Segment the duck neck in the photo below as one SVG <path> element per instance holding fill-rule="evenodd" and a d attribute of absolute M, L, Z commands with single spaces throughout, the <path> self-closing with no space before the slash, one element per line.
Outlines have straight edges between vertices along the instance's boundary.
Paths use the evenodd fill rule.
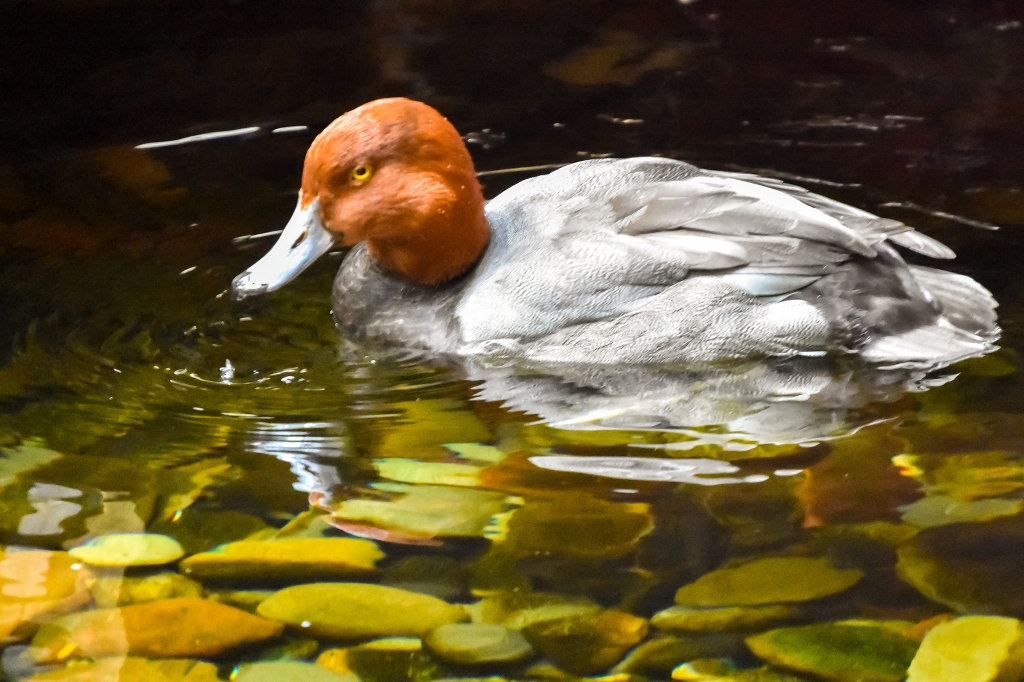
<path fill-rule="evenodd" d="M 438 285 L 464 274 L 480 259 L 490 241 L 490 229 L 484 213 L 484 202 L 481 189 L 474 176 L 461 182 L 447 192 L 435 192 L 428 206 L 419 206 L 413 221 L 416 227 L 366 239 L 369 253 L 385 270 L 416 283 L 426 285 Z"/>

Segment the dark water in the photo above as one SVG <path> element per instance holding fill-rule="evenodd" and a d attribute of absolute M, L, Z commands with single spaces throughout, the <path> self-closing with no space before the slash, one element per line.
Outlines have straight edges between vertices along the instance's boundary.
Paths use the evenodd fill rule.
<path fill-rule="evenodd" d="M 528 590 L 577 598 L 646 618 L 672 604 L 674 590 L 716 568 L 768 556 L 820 557 L 864 576 L 850 591 L 803 605 L 795 623 L 887 618 L 915 622 L 948 613 L 1024 616 L 1018 568 L 1024 563 L 1024 386 L 1018 373 L 1024 214 L 1024 11 L 1014 2 L 808 2 L 473 2 L 449 1 L 157 3 L 24 0 L 0 5 L 0 446 L 0 541 L 13 548 L 70 549 L 103 534 L 148 530 L 177 537 L 189 554 L 257 533 L 265 540 L 315 503 L 334 512 L 358 500 L 396 503 L 340 518 L 309 536 L 374 536 L 386 557 L 366 581 L 419 586 L 456 604 Z M 268 249 L 273 238 L 248 238 L 281 228 L 294 205 L 305 148 L 326 122 L 363 101 L 394 94 L 423 99 L 446 114 L 465 136 L 480 172 L 559 163 L 597 156 L 663 155 L 718 169 L 762 172 L 916 226 L 958 252 L 950 268 L 980 281 L 1000 300 L 1001 351 L 936 373 L 878 377 L 858 367 L 739 366 L 707 376 L 581 371 L 568 379 L 475 377 L 421 360 L 342 350 L 329 313 L 330 283 L 342 254 L 332 254 L 278 293 L 239 303 L 225 295 L 231 279 Z M 319 636 L 314 647 L 294 633 L 209 657 L 225 676 L 238 662 L 287 658 L 312 661 L 324 649 L 354 644 Z M 743 668 L 762 664 L 741 642 L 761 627 L 721 635 L 722 641 L 642 672 L 657 680 L 690 658 L 728 658 Z M 539 656 L 512 665 L 466 666 L 444 661 L 420 676 L 543 677 Z M 3 658 L 9 677 L 31 675 L 24 648 L 47 611 L 14 628 Z M 204 587 L 210 593 L 284 587 L 256 576 Z M 532 172 L 482 175 L 489 197 Z M 620 660 L 574 670 L 554 653 L 548 657 L 576 674 L 601 674 Z M 159 570 L 131 568 L 127 578 L 145 577 Z M 204 134 L 252 129 L 215 140 Z"/>

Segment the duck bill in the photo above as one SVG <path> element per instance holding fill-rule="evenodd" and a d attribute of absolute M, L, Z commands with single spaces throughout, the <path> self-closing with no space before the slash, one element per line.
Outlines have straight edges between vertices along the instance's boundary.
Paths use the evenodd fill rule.
<path fill-rule="evenodd" d="M 301 195 L 294 212 L 277 241 L 267 254 L 248 269 L 233 279 L 232 288 L 234 298 L 239 299 L 276 290 L 294 278 L 318 258 L 329 251 L 334 245 L 334 236 L 322 225 L 319 208 L 319 199 L 314 200 L 308 207 L 302 208 Z"/>

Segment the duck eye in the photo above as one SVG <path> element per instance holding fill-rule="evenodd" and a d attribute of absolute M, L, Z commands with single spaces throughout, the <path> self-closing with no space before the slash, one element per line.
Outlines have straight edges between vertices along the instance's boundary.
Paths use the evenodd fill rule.
<path fill-rule="evenodd" d="M 371 170 L 369 166 L 365 165 L 360 165 L 352 170 L 351 177 L 352 181 L 361 183 L 367 180 L 371 174 Z"/>

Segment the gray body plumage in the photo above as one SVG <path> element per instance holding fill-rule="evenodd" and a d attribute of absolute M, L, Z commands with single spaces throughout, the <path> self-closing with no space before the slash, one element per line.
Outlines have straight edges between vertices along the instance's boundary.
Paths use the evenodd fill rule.
<path fill-rule="evenodd" d="M 969 277 L 906 265 L 891 243 L 940 259 L 954 256 L 947 247 L 897 221 L 884 219 L 780 181 L 751 175 L 709 172 L 681 162 L 656 158 L 587 160 L 517 184 L 486 204 L 492 242 L 477 266 L 457 280 L 435 288 L 408 283 L 380 271 L 362 244 L 348 254 L 335 281 L 335 316 L 345 335 L 448 354 L 519 359 L 541 363 L 674 363 L 758 356 L 818 355 L 832 351 L 857 353 L 876 363 L 946 363 L 990 350 L 998 333 L 992 296 Z"/>

